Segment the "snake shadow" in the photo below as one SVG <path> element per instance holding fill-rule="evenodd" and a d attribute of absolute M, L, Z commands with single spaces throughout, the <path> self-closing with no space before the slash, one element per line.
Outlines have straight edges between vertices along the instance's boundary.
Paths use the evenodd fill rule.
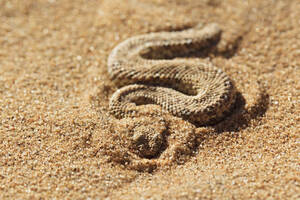
<path fill-rule="evenodd" d="M 167 46 L 161 46 L 153 48 L 150 48 L 141 53 L 141 57 L 145 59 L 152 59 L 156 60 L 160 59 L 164 59 L 187 58 L 201 58 L 203 59 L 211 57 L 222 57 L 228 59 L 232 58 L 240 49 L 241 44 L 244 38 L 244 35 L 239 35 L 234 38 L 223 47 L 221 49 L 218 45 L 222 38 L 222 33 L 216 38 L 210 39 L 204 44 L 200 47 L 192 43 L 190 44 L 186 44 L 184 50 L 181 45 L 173 45 L 173 48 L 171 49 Z"/>
<path fill-rule="evenodd" d="M 241 44 L 243 40 L 243 36 L 241 35 L 239 36 L 238 36 L 232 41 L 226 44 L 224 48 L 220 49 L 218 49 L 217 45 L 220 41 L 221 38 L 213 43 L 212 42 L 210 46 L 207 46 L 204 48 L 197 50 L 199 51 L 192 52 L 189 54 L 184 55 L 183 57 L 186 58 L 190 57 L 191 58 L 205 58 L 214 56 L 215 57 L 222 57 L 226 59 L 229 59 L 233 57 L 239 51 Z"/>
<path fill-rule="evenodd" d="M 236 101 L 230 113 L 227 114 L 225 118 L 222 119 L 222 120 L 210 125 L 214 130 L 216 134 L 220 134 L 224 132 L 238 132 L 249 127 L 259 123 L 260 119 L 264 116 L 269 107 L 269 97 L 268 92 L 267 94 L 265 90 L 261 90 L 259 94 L 259 96 L 257 100 L 251 107 L 247 108 L 245 107 L 246 103 L 246 101 L 242 94 L 239 91 L 237 94 Z M 194 123 L 195 127 L 200 127 L 200 125 Z"/>

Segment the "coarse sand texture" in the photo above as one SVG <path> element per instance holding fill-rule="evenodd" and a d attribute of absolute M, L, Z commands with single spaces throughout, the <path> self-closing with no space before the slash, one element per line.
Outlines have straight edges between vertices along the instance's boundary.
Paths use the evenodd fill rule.
<path fill-rule="evenodd" d="M 5 0 L 0 3 L 0 199 L 300 199 L 299 133 L 300 121 L 300 0 L 171 0 Z"/>

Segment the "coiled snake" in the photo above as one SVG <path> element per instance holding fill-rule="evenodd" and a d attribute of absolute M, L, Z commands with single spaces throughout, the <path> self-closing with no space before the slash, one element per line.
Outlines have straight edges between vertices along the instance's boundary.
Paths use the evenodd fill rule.
<path fill-rule="evenodd" d="M 137 105 L 146 104 L 156 104 L 174 115 L 202 125 L 222 119 L 232 106 L 235 101 L 236 91 L 233 83 L 227 75 L 221 70 L 211 64 L 202 63 L 198 61 L 177 59 L 164 59 L 170 57 L 176 57 L 176 55 L 185 54 L 207 47 L 218 40 L 221 34 L 221 30 L 217 24 L 209 24 L 203 27 L 196 27 L 182 31 L 151 33 L 133 37 L 126 40 L 115 47 L 109 56 L 108 61 L 108 71 L 112 80 L 121 87 L 112 96 L 110 100 L 109 107 L 110 111 L 118 118 L 132 116 Z M 148 55 L 154 55 L 155 59 L 150 59 L 144 58 Z"/>

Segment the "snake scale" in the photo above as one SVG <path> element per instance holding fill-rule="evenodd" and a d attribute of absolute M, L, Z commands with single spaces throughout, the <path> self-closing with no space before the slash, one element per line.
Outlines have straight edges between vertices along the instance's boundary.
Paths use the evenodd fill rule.
<path fill-rule="evenodd" d="M 220 39 L 221 30 L 217 24 L 213 23 L 202 27 L 198 26 L 185 30 L 170 32 L 160 32 L 141 35 L 130 38 L 122 42 L 114 48 L 108 58 L 108 71 L 111 79 L 120 87 L 112 96 L 109 103 L 109 110 L 116 118 L 121 118 L 133 116 L 137 106 L 145 104 L 155 104 L 160 105 L 163 109 L 176 116 L 198 124 L 203 125 L 222 119 L 229 111 L 235 101 L 236 94 L 236 90 L 234 85 L 230 78 L 221 70 L 211 64 L 203 63 L 194 60 L 170 59 L 182 54 L 186 54 L 200 50 L 210 46 Z"/>

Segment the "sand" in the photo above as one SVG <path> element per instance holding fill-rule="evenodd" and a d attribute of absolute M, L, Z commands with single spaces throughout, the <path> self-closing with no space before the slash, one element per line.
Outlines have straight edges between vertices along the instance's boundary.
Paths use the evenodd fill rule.
<path fill-rule="evenodd" d="M 47 0 L 8 0 L 0 2 L 0 193 L 0 199 L 183 199 L 300 199 L 299 169 L 300 87 L 300 0 L 244 0 L 172 0 Z M 226 72 L 234 81 L 239 92 L 236 106 L 230 115 L 217 125 L 205 127 L 199 127 L 161 111 L 155 106 L 140 106 L 141 116 L 133 119 L 115 120 L 108 112 L 109 98 L 117 88 L 107 75 L 106 62 L 109 53 L 118 43 L 132 36 L 150 32 L 178 30 L 200 23 L 207 24 L 211 22 L 219 23 L 223 31 L 222 37 L 215 50 L 202 57 L 184 58 L 212 62 Z M 141 124 L 146 128 L 152 126 L 152 130 L 160 132 L 167 131 L 170 136 L 169 145 L 162 150 L 161 156 L 143 159 L 133 154 L 128 141 L 128 134 Z"/>

